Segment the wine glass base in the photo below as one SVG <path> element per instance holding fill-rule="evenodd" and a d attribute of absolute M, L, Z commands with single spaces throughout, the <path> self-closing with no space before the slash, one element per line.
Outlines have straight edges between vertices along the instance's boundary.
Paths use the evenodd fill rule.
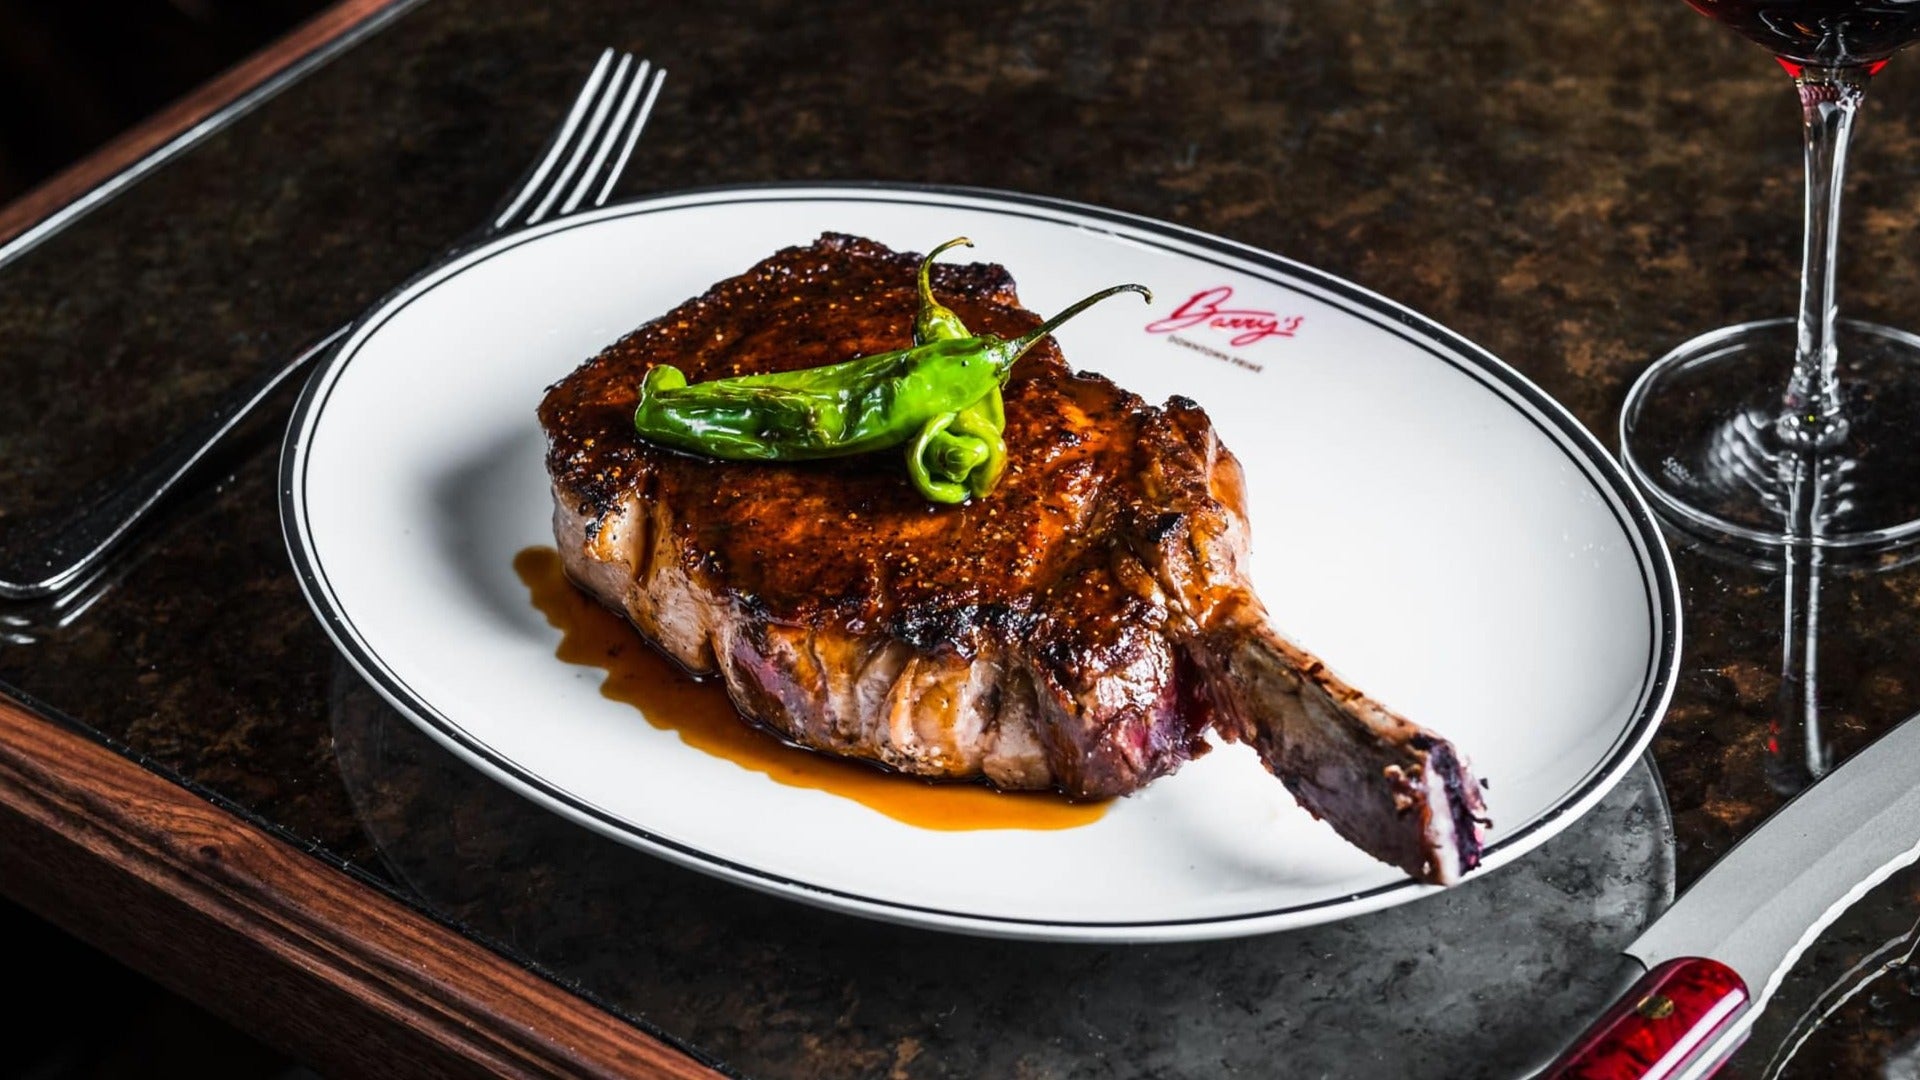
<path fill-rule="evenodd" d="M 1654 363 L 1631 388 L 1621 414 L 1621 456 L 1626 468 L 1657 511 L 1680 527 L 1711 541 L 1744 548 L 1777 548 L 1795 544 L 1874 551 L 1920 539 L 1920 337 L 1875 324 L 1842 319 L 1838 326 L 1839 383 L 1846 400 L 1847 431 L 1839 444 L 1816 451 L 1796 450 L 1776 433 L 1775 422 L 1795 353 L 1796 327 L 1793 319 L 1774 319 L 1726 327 L 1688 341 Z"/>

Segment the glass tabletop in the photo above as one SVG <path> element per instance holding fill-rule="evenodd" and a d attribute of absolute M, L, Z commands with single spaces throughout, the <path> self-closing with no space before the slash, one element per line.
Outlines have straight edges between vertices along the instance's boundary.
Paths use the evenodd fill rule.
<path fill-rule="evenodd" d="M 626 195 L 724 182 L 888 178 L 1051 194 L 1203 228 L 1351 278 L 1459 330 L 1536 380 L 1607 442 L 1626 386 L 1646 363 L 1699 328 L 1793 301 L 1797 160 L 1781 142 L 1776 80 L 1678 4 L 1623 19 L 1608 0 L 1547 5 L 1402 2 L 1187 6 L 1036 0 L 855 19 L 750 0 L 650 9 L 597 0 L 548 8 L 489 0 L 435 0 L 415 7 L 0 268 L 0 529 L 55 517 L 238 386 L 365 308 L 469 231 L 519 175 L 600 46 L 628 47 L 672 72 L 622 189 Z M 483 777 L 397 715 L 339 658 L 303 600 L 281 538 L 275 491 L 283 410 L 257 423 L 88 588 L 61 602 L 0 606 L 0 685 L 579 994 L 749 1076 L 1156 1076 L 1289 1071 L 1334 1076 L 1510 1076 L 1542 1058 L 1603 1001 L 1617 949 L 1783 797 L 1767 783 L 1768 727 L 1780 689 L 1782 575 L 1673 540 L 1687 607 L 1683 678 L 1652 754 L 1586 819 L 1520 862 L 1434 898 L 1325 927 L 1229 942 L 1152 946 L 1033 945 L 909 930 L 812 910 L 680 870 L 551 816 Z M 1920 1058 L 1920 978 L 1906 962 L 1920 875 L 1897 874 L 1816 943 L 1734 1064 L 1733 1075 L 1874 1075 Z M 1822 721 L 1841 759 L 1920 706 L 1920 566 L 1836 566 L 1822 582 Z M 1896 63 L 1882 79 L 1856 175 L 1865 219 L 1850 235 L 1852 304 L 1890 322 L 1920 306 L 1920 261 L 1905 237 L 1917 179 L 1897 151 L 1920 134 L 1919 82 Z M 1678 42 L 1713 75 L 1666 71 L 1647 37 Z"/>

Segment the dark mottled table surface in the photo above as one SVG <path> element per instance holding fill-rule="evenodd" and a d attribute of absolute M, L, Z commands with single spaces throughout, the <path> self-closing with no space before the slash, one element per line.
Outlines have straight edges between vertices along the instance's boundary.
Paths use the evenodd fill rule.
<path fill-rule="evenodd" d="M 969 184 L 1064 196 L 1211 230 L 1346 276 L 1460 330 L 1536 379 L 1608 443 L 1627 383 L 1664 349 L 1710 326 L 1791 311 L 1796 287 L 1800 174 L 1796 112 L 1786 80 L 1764 55 L 1671 1 L 1627 6 L 1613 1 L 1303 0 L 1197 5 L 1079 0 L 865 8 L 723 0 L 687 5 L 436 0 L 421 5 L 57 233 L 0 261 L 0 530 L 33 529 L 245 380 L 363 308 L 469 228 L 515 178 L 595 49 L 622 44 L 673 71 L 626 193 L 726 182 L 850 178 Z M 278 419 L 265 420 L 167 511 L 85 602 L 0 607 L 0 683 L 593 999 L 751 1076 L 1505 1076 L 1524 1072 L 1600 1001 L 1608 956 L 1782 798 L 1767 782 L 1767 735 L 1779 692 L 1781 576 L 1673 541 L 1687 609 L 1683 676 L 1651 755 L 1594 813 L 1531 857 L 1440 897 L 1322 929 L 1219 944 L 1103 948 L 988 943 L 861 922 L 772 900 L 662 864 L 553 818 L 482 778 L 389 711 L 340 661 L 303 601 L 281 542 L 275 495 Z M 1920 876 L 1901 874 L 1873 892 L 1812 947 L 1733 1066 L 1736 1076 L 1920 1076 L 1920 977 L 1900 943 L 1920 914 Z M 1840 758 L 1920 706 L 1920 568 L 1865 566 L 1830 571 L 1822 586 L 1819 725 Z M 1841 290 L 1849 313 L 1920 327 L 1920 66 L 1895 62 L 1876 83 L 1854 169 Z"/>

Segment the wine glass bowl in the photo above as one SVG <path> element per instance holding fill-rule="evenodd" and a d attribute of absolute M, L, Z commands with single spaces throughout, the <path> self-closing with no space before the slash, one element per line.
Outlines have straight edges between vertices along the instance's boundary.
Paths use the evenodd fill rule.
<path fill-rule="evenodd" d="M 1793 74 L 1793 67 L 1813 66 L 1830 68 L 1869 67 L 1877 71 L 1893 53 L 1920 36 L 1920 4 L 1910 0 L 1879 0 L 1865 3 L 1854 0 L 1685 0 L 1694 10 L 1731 28 L 1770 51 Z"/>
<path fill-rule="evenodd" d="M 1685 0 L 1691 7 L 1767 48 L 1793 79 L 1801 108 L 1807 181 L 1798 315 L 1747 323 L 1702 334 L 1660 358 L 1632 387 L 1621 416 L 1621 455 L 1631 474 L 1664 516 L 1690 531 L 1740 547 L 1885 548 L 1920 537 L 1920 337 L 1879 325 L 1839 319 L 1835 288 L 1843 169 L 1854 121 L 1870 81 L 1894 53 L 1920 36 L 1920 0 Z"/>

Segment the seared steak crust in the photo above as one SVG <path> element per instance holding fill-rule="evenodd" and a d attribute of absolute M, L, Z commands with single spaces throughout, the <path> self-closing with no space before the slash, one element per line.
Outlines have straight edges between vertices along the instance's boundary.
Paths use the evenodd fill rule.
<path fill-rule="evenodd" d="M 955 507 L 931 505 L 916 493 L 897 451 L 807 464 L 722 463 L 649 445 L 632 432 L 637 387 L 648 367 L 672 362 L 692 381 L 814 366 L 910 345 L 917 257 L 831 233 L 807 247 L 787 249 L 629 334 L 550 389 L 542 405 L 560 551 L 572 577 L 693 673 L 720 675 L 742 714 L 800 744 L 931 777 L 984 778 L 1007 789 L 1056 787 L 1075 798 L 1125 795 L 1204 751 L 1209 727 L 1252 745 L 1307 806 L 1365 849 L 1428 880 L 1446 880 L 1478 860 L 1478 790 L 1446 743 L 1345 687 L 1311 657 L 1272 633 L 1240 567 L 1246 548 L 1241 471 L 1197 405 L 1178 397 L 1157 409 L 1098 375 L 1071 372 L 1050 340 L 1030 351 L 1005 387 L 1009 468 L 993 495 Z M 1014 337 L 1036 325 L 1001 267 L 936 265 L 935 292 L 976 331 Z"/>

